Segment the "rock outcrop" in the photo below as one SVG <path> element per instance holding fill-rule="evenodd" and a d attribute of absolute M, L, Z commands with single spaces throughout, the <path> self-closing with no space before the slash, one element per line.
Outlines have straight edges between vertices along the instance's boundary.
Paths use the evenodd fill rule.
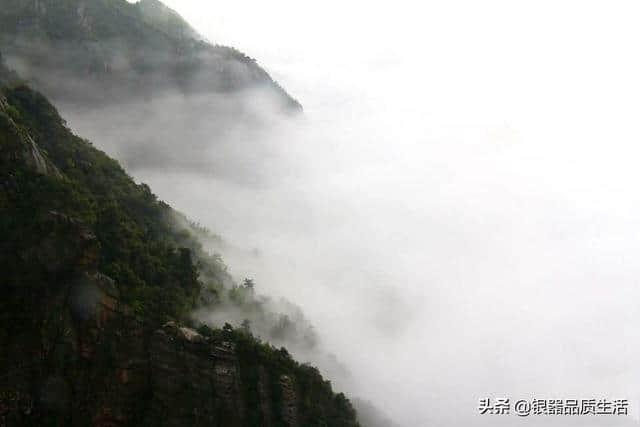
<path fill-rule="evenodd" d="M 18 114 L 7 102 L 1 94 L 0 96 L 0 162 L 19 162 L 29 169 L 38 173 L 58 177 L 62 176 L 58 169 L 52 164 L 27 132 L 19 127 L 15 122 L 11 114 Z"/>
<path fill-rule="evenodd" d="M 344 395 L 335 391 L 315 368 L 294 361 L 286 350 L 265 344 L 244 329 L 198 327 L 197 331 L 189 327 L 193 310 L 203 307 L 200 292 L 221 290 L 229 276 L 222 262 L 203 256 L 195 263 L 191 251 L 201 250 L 191 236 L 173 227 L 171 207 L 155 198 L 148 186 L 136 184 L 115 161 L 93 147 L 89 142 L 72 134 L 48 99 L 8 75 L 0 63 L 0 236 L 0 269 L 2 273 L 0 307 L 0 426 L 143 427 L 171 426 L 252 427 L 259 426 L 358 427 L 355 411 Z M 205 263 L 211 287 L 206 289 L 198 268 Z M 221 305 L 207 305 L 213 311 Z"/>
<path fill-rule="evenodd" d="M 254 385 L 259 391 L 259 401 L 249 403 L 243 382 L 242 363 L 233 342 L 205 337 L 194 330 L 169 322 L 153 332 L 145 331 L 130 309 L 118 302 L 117 291 L 111 280 L 103 274 L 83 272 L 57 295 L 50 295 L 41 332 L 42 342 L 21 354 L 12 353 L 14 363 L 0 379 L 0 426 L 39 425 L 89 426 L 98 427 L 135 426 L 241 426 L 255 425 L 247 417 L 247 411 L 258 412 L 259 425 L 301 427 L 298 404 L 299 397 L 293 376 L 281 375 L 271 379 L 267 367 L 257 366 L 260 373 Z M 278 388 L 273 389 L 274 378 Z"/>
<path fill-rule="evenodd" d="M 40 231 L 36 234 L 24 234 L 23 249 L 16 248 L 14 270 L 10 276 L 23 278 L 24 282 L 10 281 L 3 290 L 7 299 L 2 301 L 0 337 L 0 427 L 19 426 L 119 427 L 124 426 L 220 426 L 335 426 L 356 427 L 355 414 L 344 396 L 335 394 L 314 368 L 297 364 L 284 349 L 277 350 L 260 342 L 245 331 L 235 331 L 228 325 L 222 330 L 204 329 L 205 334 L 174 322 L 155 327 L 122 299 L 121 290 L 127 288 L 100 271 L 101 248 L 97 237 L 83 221 L 54 210 L 32 219 Z M 9 195 L 8 201 L 21 195 Z"/>

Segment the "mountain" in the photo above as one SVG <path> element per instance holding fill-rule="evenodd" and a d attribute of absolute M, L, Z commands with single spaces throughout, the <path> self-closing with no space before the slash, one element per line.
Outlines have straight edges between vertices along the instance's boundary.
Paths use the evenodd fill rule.
<path fill-rule="evenodd" d="M 135 183 L 118 163 L 69 130 L 52 103 L 0 64 L 0 234 L 0 267 L 3 277 L 0 319 L 0 426 L 333 426 L 358 427 L 354 409 L 344 394 L 336 394 L 315 368 L 294 361 L 287 350 L 264 343 L 253 334 L 250 321 L 237 328 L 226 323 L 220 330 L 196 322 L 190 315 L 200 307 L 215 310 L 230 306 L 250 311 L 264 322 L 272 321 L 262 298 L 256 297 L 252 280 L 236 285 L 219 257 L 207 254 L 194 236 L 199 229 L 155 196 L 147 185 Z"/>
<path fill-rule="evenodd" d="M 150 25 L 163 31 L 173 38 L 184 39 L 203 39 L 180 15 L 162 3 L 157 0 L 142 0 L 134 4 L 140 11 L 141 18 Z"/>
<path fill-rule="evenodd" d="M 296 362 L 290 354 L 307 355 L 335 375 L 343 369 L 331 356 L 326 364 L 318 338 L 299 307 L 259 295 L 260 283 L 233 278 L 219 255 L 206 252 L 202 243 L 220 239 L 156 197 L 147 185 L 135 183 L 119 162 L 132 174 L 145 168 L 206 174 L 216 179 L 233 180 L 234 185 L 260 185 L 266 178 L 252 167 L 266 157 L 264 130 L 277 120 L 294 118 L 302 107 L 251 58 L 232 48 L 210 44 L 176 13 L 156 0 L 143 0 L 134 4 L 121 0 L 0 0 L 0 53 L 17 73 L 0 64 L 0 259 L 4 279 L 0 314 L 0 425 L 139 426 L 358 426 L 355 411 L 345 395 L 336 393 L 315 367 Z M 117 158 L 112 158 L 70 130 L 71 126 Z M 378 416 L 369 405 L 360 405 L 369 420 Z"/>
<path fill-rule="evenodd" d="M 156 0 L 144 0 L 134 4 L 123 0 L 0 0 L 0 49 L 7 64 L 55 104 L 69 122 L 72 129 L 95 142 L 100 148 L 119 160 L 130 173 L 140 176 L 151 170 L 194 171 L 222 180 L 247 185 L 259 185 L 271 177 L 252 165 L 261 162 L 269 153 L 269 140 L 280 137 L 269 133 L 283 122 L 292 122 L 302 117 L 302 107 L 251 58 L 233 48 L 209 44 L 175 12 Z"/>
<path fill-rule="evenodd" d="M 219 95 L 258 90 L 268 95 L 276 108 L 288 112 L 301 111 L 301 105 L 282 89 L 255 60 L 232 48 L 209 44 L 176 13 L 156 0 L 144 0 L 133 4 L 123 0 L 0 0 L 0 47 L 11 67 L 17 70 L 36 87 L 56 102 L 72 102 L 83 108 L 156 96 L 168 91 L 177 91 L 181 93 Z"/>

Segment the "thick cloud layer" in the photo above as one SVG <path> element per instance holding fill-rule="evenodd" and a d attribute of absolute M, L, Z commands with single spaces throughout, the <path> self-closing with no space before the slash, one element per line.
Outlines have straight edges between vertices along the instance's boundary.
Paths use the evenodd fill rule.
<path fill-rule="evenodd" d="M 305 106 L 306 118 L 280 122 L 255 101 L 255 94 L 238 95 L 267 126 L 235 120 L 211 100 L 168 95 L 149 105 L 85 114 L 70 111 L 70 125 L 124 161 L 138 179 L 148 182 L 162 198 L 223 236 L 229 245 L 223 255 L 237 277 L 254 277 L 259 292 L 285 297 L 301 305 L 326 346 L 352 373 L 348 379 L 329 371 L 336 386 L 369 400 L 403 426 L 441 425 L 622 426 L 637 423 L 640 344 L 636 330 L 640 320 L 640 268 L 634 257 L 640 247 L 638 172 L 639 62 L 634 54 L 639 9 L 631 2 L 617 2 L 607 9 L 593 2 L 537 2 L 528 6 L 511 2 L 428 2 L 419 9 L 406 3 L 341 4 L 330 2 L 305 9 L 287 0 L 273 2 L 261 13 L 241 14 L 242 3 L 193 1 L 167 2 L 193 20 L 203 34 L 263 57 L 268 68 Z M 479 397 L 540 398 L 629 398 L 629 417 L 529 417 L 477 415 Z M 229 24 L 207 26 L 208 19 Z"/>

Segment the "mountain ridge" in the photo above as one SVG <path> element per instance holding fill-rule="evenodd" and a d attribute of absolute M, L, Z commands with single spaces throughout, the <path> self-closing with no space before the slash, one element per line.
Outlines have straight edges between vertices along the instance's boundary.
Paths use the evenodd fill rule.
<path fill-rule="evenodd" d="M 117 102 L 133 97 L 150 97 L 167 90 L 175 90 L 186 93 L 209 93 L 213 95 L 257 89 L 262 89 L 272 97 L 274 103 L 283 111 L 298 112 L 303 109 L 254 59 L 231 47 L 209 44 L 176 13 L 157 0 L 147 0 L 133 4 L 123 0 L 0 0 L 0 46 L 9 64 L 56 102 L 69 99 L 85 107 Z M 71 86 L 79 80 L 92 82 L 90 86 Z M 95 93 L 87 97 L 89 88 Z"/>
<path fill-rule="evenodd" d="M 258 95 L 266 95 L 271 109 L 289 114 L 301 113 L 302 107 L 251 58 L 234 48 L 208 44 L 179 16 L 156 0 L 130 4 L 123 0 L 0 0 L 0 50 L 19 74 L 0 66 L 0 120 L 0 154 L 8 156 L 0 171 L 0 207 L 3 211 L 2 231 L 6 238 L 0 248 L 11 297 L 4 304 L 6 330 L 0 331 L 0 346 L 10 349 L 1 365 L 17 375 L 0 382 L 0 392 L 20 383 L 19 393 L 27 398 L 9 412 L 11 417 L 26 417 L 35 426 L 50 416 L 62 423 L 72 420 L 72 425 L 189 425 L 356 426 L 356 414 L 348 399 L 334 390 L 315 368 L 296 362 L 286 349 L 318 353 L 317 337 L 299 309 L 278 305 L 257 293 L 251 280 L 236 283 L 218 254 L 208 254 L 196 235 L 207 233 L 154 195 L 148 185 L 135 183 L 119 163 L 72 133 L 54 105 L 97 110 L 96 117 L 115 107 L 127 114 L 139 106 L 150 106 L 156 124 L 175 114 L 175 109 L 162 110 L 177 99 L 198 95 L 231 107 L 214 116 L 222 122 L 232 117 L 231 126 L 251 124 L 242 109 L 253 109 Z M 129 131 L 139 125 L 137 116 L 126 126 L 116 125 L 127 142 L 144 152 L 159 152 L 158 138 L 166 138 L 166 160 L 175 162 L 176 142 L 183 154 L 189 143 L 205 133 L 187 129 L 168 136 L 154 134 L 146 146 L 144 135 L 132 138 Z M 65 410 L 40 395 L 90 394 L 103 405 L 91 407 L 90 402 L 66 398 L 63 403 L 74 410 Z M 198 309 L 223 311 L 231 324 L 203 324 L 191 314 Z M 27 348 L 26 359 L 38 369 L 28 376 L 14 363 Z M 220 148 L 220 127 L 211 127 L 209 145 Z M 203 394 L 195 415 L 184 397 Z M 112 346 L 126 358 L 98 355 Z M 97 393 L 102 383 L 123 396 Z M 98 379 L 97 385 L 78 382 L 78 377 Z M 181 385 L 175 388 L 165 386 L 163 376 Z M 22 312 L 41 313 L 29 320 Z M 34 418 L 25 413 L 31 401 Z M 206 111 L 195 117 L 210 121 Z M 82 367 L 93 363 L 99 372 Z M 102 148 L 104 141 L 91 134 Z M 167 93 L 173 95 L 152 104 Z M 73 366 L 61 363 L 67 357 Z"/>
<path fill-rule="evenodd" d="M 267 345 L 254 335 L 249 321 L 238 328 L 228 324 L 219 329 L 193 322 L 191 310 L 207 305 L 215 311 L 225 297 L 258 310 L 261 301 L 255 296 L 251 280 L 238 287 L 220 260 L 204 253 L 189 231 L 167 218 L 176 213 L 165 203 L 158 200 L 145 184 L 136 184 L 115 161 L 70 132 L 62 118 L 45 97 L 26 86 L 23 81 L 0 65 L 0 233 L 0 266 L 4 277 L 0 308 L 0 426 L 83 426 L 102 427 L 125 426 L 313 426 L 358 427 L 355 411 L 343 393 L 335 393 L 316 368 L 294 361 L 286 349 Z"/>

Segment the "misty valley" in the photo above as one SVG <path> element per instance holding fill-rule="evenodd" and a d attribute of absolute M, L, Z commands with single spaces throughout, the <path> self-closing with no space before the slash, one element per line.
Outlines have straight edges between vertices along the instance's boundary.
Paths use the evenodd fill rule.
<path fill-rule="evenodd" d="M 634 3 L 470 1 L 328 2 L 185 0 L 0 0 L 0 426 L 404 427 L 425 426 L 637 426 L 640 343 L 637 338 L 639 250 L 637 170 L 640 61 L 632 56 L 640 7 Z"/>

